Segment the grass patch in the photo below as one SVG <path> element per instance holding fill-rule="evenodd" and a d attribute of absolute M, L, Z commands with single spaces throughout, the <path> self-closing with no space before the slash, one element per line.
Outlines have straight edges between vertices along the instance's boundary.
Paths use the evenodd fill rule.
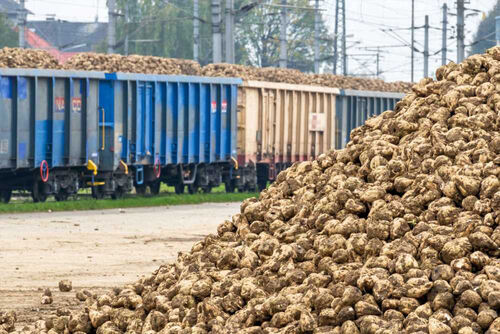
<path fill-rule="evenodd" d="M 44 212 L 50 211 L 54 212 L 59 211 L 72 211 L 95 210 L 126 208 L 151 207 L 192 204 L 211 203 L 238 202 L 248 198 L 258 196 L 258 193 L 227 193 L 223 192 L 223 187 L 215 188 L 212 193 L 206 194 L 201 193 L 177 195 L 171 193 L 170 187 L 162 187 L 160 195 L 156 196 L 147 196 L 141 197 L 134 195 L 128 195 L 122 199 L 116 200 L 109 199 L 97 200 L 90 198 L 86 192 L 82 192 L 77 198 L 62 202 L 57 202 L 50 197 L 46 203 L 34 203 L 29 199 L 15 199 L 11 204 L 0 204 L 0 214 L 11 213 L 21 213 Z"/>

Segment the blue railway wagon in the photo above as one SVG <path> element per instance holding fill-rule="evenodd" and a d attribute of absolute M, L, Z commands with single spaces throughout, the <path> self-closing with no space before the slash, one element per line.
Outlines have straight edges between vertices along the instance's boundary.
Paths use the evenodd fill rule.
<path fill-rule="evenodd" d="M 106 79 L 101 81 L 99 87 L 99 129 L 101 146 L 99 172 L 93 180 L 95 197 L 99 197 L 105 194 L 119 196 L 128 189 L 127 185 L 132 181 L 138 193 L 144 193 L 148 187 L 153 194 L 159 192 L 161 181 L 175 187 L 177 193 L 182 193 L 187 185 L 189 192 L 194 192 L 201 188 L 207 192 L 231 177 L 231 171 L 235 168 L 237 124 L 237 90 L 241 79 L 114 73 L 105 75 Z"/>
<path fill-rule="evenodd" d="M 368 118 L 379 115 L 385 111 L 394 109 L 397 102 L 406 95 L 402 93 L 382 92 L 349 90 L 340 90 L 340 94 L 336 97 L 336 122 L 335 149 L 345 148 L 350 139 L 350 134 L 353 129 L 363 125 Z"/>
<path fill-rule="evenodd" d="M 149 187 L 152 193 L 158 193 L 162 181 L 175 186 L 178 193 L 182 192 L 187 184 L 190 192 L 201 188 L 207 191 L 229 178 L 235 166 L 236 144 L 237 87 L 242 81 L 238 79 L 92 72 L 20 69 L 0 69 L 0 194 L 0 199 L 8 203 L 13 190 L 30 190 L 34 201 L 45 201 L 48 195 L 55 195 L 57 200 L 64 200 L 82 188 L 90 187 L 95 198 L 111 195 L 114 199 L 131 190 L 134 184 L 139 194 Z"/>
<path fill-rule="evenodd" d="M 87 165 L 87 161 L 98 157 L 97 109 L 99 80 L 104 79 L 104 74 L 92 72 L 62 71 L 23 69 L 0 69 L 0 193 L 2 201 L 9 202 L 12 190 L 21 189 L 31 190 L 34 201 L 45 201 L 47 194 L 55 194 L 57 199 L 64 199 L 70 194 L 77 192 L 79 187 L 79 175 Z"/>

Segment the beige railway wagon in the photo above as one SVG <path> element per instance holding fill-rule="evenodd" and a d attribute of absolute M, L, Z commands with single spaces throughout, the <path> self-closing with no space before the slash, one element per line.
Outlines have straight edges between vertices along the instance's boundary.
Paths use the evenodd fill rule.
<path fill-rule="evenodd" d="M 238 88 L 238 130 L 237 141 L 239 173 L 232 186 L 241 190 L 254 188 L 256 184 L 262 190 L 269 181 L 273 181 L 279 172 L 299 161 L 311 160 L 332 149 L 345 147 L 352 129 L 361 125 L 370 117 L 394 108 L 396 103 L 405 95 L 400 93 L 347 90 L 317 86 L 301 85 L 256 81 L 246 81 Z"/>

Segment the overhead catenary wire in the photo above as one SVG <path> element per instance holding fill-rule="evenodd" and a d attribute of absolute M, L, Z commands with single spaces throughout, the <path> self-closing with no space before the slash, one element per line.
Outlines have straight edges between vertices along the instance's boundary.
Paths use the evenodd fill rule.
<path fill-rule="evenodd" d="M 371 16 L 376 16 L 373 7 L 385 7 L 392 12 L 401 13 L 401 7 L 399 4 L 403 1 L 394 1 L 388 0 L 384 2 L 373 0 L 354 0 L 349 2 L 348 13 L 348 20 L 354 18 L 359 20 L 361 24 L 366 25 L 367 28 L 363 28 L 363 31 L 369 31 L 370 40 L 374 40 L 374 35 L 381 31 L 367 27 L 378 27 L 385 28 L 377 24 L 387 24 L 394 25 L 394 21 L 380 20 L 380 21 L 368 18 Z M 422 4 L 422 2 L 418 1 L 415 9 L 415 18 L 416 22 L 423 22 L 423 18 L 420 17 L 420 13 L 426 13 L 424 14 L 434 13 L 436 14 L 441 13 L 441 8 L 443 1 L 436 3 L 436 6 L 432 8 L 427 8 L 432 6 Z M 438 43 L 441 44 L 441 39 L 437 38 L 437 39 L 432 38 L 433 34 L 431 32 L 429 41 L 431 53 L 438 49 Z M 441 18 L 441 15 L 430 16 L 430 29 L 433 30 L 439 31 L 437 20 Z M 410 31 L 407 32 L 403 29 L 393 29 L 399 32 L 402 37 L 410 36 Z M 423 38 L 423 31 L 419 32 L 415 32 L 416 46 L 421 39 L 420 34 Z M 358 7 L 360 12 L 361 10 L 360 2 L 363 2 L 363 13 L 358 13 Z M 390 33 L 392 38 L 396 41 L 401 42 L 398 38 Z M 452 27 L 447 30 L 451 32 L 456 32 Z M 381 14 L 381 19 L 390 16 Z M 366 44 L 367 40 L 362 37 L 362 41 Z M 454 50 L 448 52 L 455 52 L 454 47 L 448 50 Z M 409 38 L 405 38 L 406 42 L 410 40 Z M 400 17 L 404 20 L 405 16 L 404 15 Z M 402 24 L 396 24 L 401 28 Z M 383 63 L 389 63 L 386 59 Z M 410 16 L 408 15 L 406 15 L 406 19 Z M 376 36 L 380 36 L 381 32 Z M 379 37 L 380 41 L 383 37 Z M 432 68 L 435 65 L 431 65 Z M 392 48 L 397 49 L 398 47 Z"/>
<path fill-rule="evenodd" d="M 375 28 L 392 29 L 408 43 L 410 34 L 407 28 L 408 17 L 406 13 L 402 15 L 400 0 L 387 0 L 382 2 L 378 0 L 348 0 L 346 11 L 346 20 L 348 24 L 356 23 L 354 31 L 357 40 L 366 45 L 371 45 L 370 40 L 378 40 L 386 43 L 388 47 L 391 42 L 387 43 L 390 39 L 394 39 L 394 44 L 402 42 L 390 32 L 391 38 Z M 422 25 L 423 14 L 438 14 L 444 1 L 427 0 L 422 2 L 416 2 L 415 18 L 418 27 Z M 26 3 L 35 2 L 60 3 L 67 6 L 95 8 L 95 1 L 70 0 L 31 0 Z M 191 10 L 180 1 L 169 0 L 168 4 L 171 8 L 180 7 L 179 17 L 170 18 L 170 21 L 180 21 L 189 19 L 194 20 Z M 132 19 L 134 26 L 130 30 L 135 30 L 137 24 L 143 27 L 138 30 L 139 36 L 136 32 L 136 38 L 140 38 L 144 28 L 150 27 L 141 23 L 165 22 L 168 21 L 160 16 L 152 19 L 145 17 L 140 23 Z M 335 2 L 331 0 L 323 0 L 321 4 L 323 11 L 321 16 L 330 26 L 333 17 L 330 5 Z M 430 56 L 437 52 L 441 44 L 439 38 L 432 38 L 437 35 L 430 33 Z M 437 26 L 441 20 L 441 15 L 430 16 L 430 29 L 438 30 Z M 393 54 L 398 60 L 403 58 L 402 51 L 409 46 L 394 46 L 390 49 L 400 51 Z M 416 30 L 415 35 L 417 49 L 422 49 L 420 44 L 423 34 L 422 30 Z M 392 60 L 385 59 L 381 61 L 383 68 L 391 65 Z M 448 48 L 449 57 L 454 57 L 456 47 Z M 465 47 L 470 47 L 473 42 L 469 36 Z M 321 38 L 320 41 L 327 44 L 328 38 Z M 247 0 L 243 4 L 250 4 L 257 1 Z M 467 18 L 466 22 L 477 19 L 474 18 Z M 374 66 L 369 64 L 369 70 L 373 70 Z M 433 70 L 434 64 L 431 64 L 429 71 Z M 454 32 L 453 26 L 447 31 Z M 489 4 L 485 4 L 485 10 L 489 8 Z M 102 0 L 100 8 L 103 8 L 104 1 Z M 203 22 L 199 21 L 202 25 L 211 24 Z M 402 17 L 399 21 L 395 14 Z M 448 0 L 447 3 L 451 4 L 452 0 Z"/>

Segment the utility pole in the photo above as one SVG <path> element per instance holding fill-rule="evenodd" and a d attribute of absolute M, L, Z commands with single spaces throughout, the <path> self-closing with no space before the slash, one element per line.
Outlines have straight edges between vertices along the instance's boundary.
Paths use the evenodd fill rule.
<path fill-rule="evenodd" d="M 115 52 L 116 38 L 115 32 L 116 18 L 116 10 L 115 6 L 116 4 L 115 0 L 108 0 L 107 4 L 108 8 L 108 22 L 109 20 L 108 27 L 108 54 L 111 54 Z"/>
<path fill-rule="evenodd" d="M 18 30 L 19 28 L 18 37 L 19 47 L 21 48 L 25 48 L 25 33 L 26 19 L 25 0 L 20 0 L 20 6 L 21 8 L 18 13 Z"/>
<path fill-rule="evenodd" d="M 376 75 L 378 79 L 380 75 L 380 47 L 377 47 L 376 62 Z"/>
<path fill-rule="evenodd" d="M 212 0 L 211 4 L 212 10 L 212 24 L 213 46 L 213 63 L 222 63 L 222 46 L 221 23 L 221 4 L 220 0 Z"/>
<path fill-rule="evenodd" d="M 338 54 L 338 45 L 339 23 L 338 25 L 339 19 L 339 0 L 337 0 L 336 4 L 335 17 L 334 41 L 334 47 L 333 68 L 333 74 L 337 74 Z"/>
<path fill-rule="evenodd" d="M 235 44 L 235 20 L 234 1 L 236 0 L 231 0 L 231 24 L 230 22 L 231 30 L 231 63 L 236 63 Z"/>
<path fill-rule="evenodd" d="M 226 39 L 226 63 L 235 64 L 234 51 L 235 53 L 234 46 L 234 0 L 226 0 L 226 8 L 225 15 L 226 25 L 225 29 Z"/>
<path fill-rule="evenodd" d="M 95 23 L 98 23 L 99 21 L 99 0 L 97 0 L 96 5 L 96 10 Z"/>
<path fill-rule="evenodd" d="M 320 63 L 319 56 L 320 58 L 319 52 L 320 54 L 319 37 L 319 23 L 320 19 L 319 4 L 319 0 L 315 0 L 315 28 L 314 49 L 314 72 L 319 75 L 320 67 Z"/>
<path fill-rule="evenodd" d="M 464 31 L 464 24 L 465 26 L 464 19 L 464 15 L 465 9 L 464 4 L 464 0 L 457 0 L 457 56 L 457 62 L 459 63 L 463 61 L 465 56 L 465 47 L 464 38 L 465 40 Z"/>
<path fill-rule="evenodd" d="M 334 56 L 333 73 L 337 74 L 338 71 L 337 68 L 339 61 L 339 47 L 338 38 L 341 34 L 341 40 L 342 44 L 341 48 L 342 56 L 342 73 L 347 76 L 347 65 L 346 42 L 346 23 L 345 17 L 346 13 L 345 6 L 345 0 L 336 0 L 335 25 L 334 34 Z M 342 29 L 339 28 L 342 23 Z"/>
<path fill-rule="evenodd" d="M 130 25 L 129 18 L 129 3 L 127 2 L 125 6 L 125 30 L 124 49 L 124 54 L 127 55 L 129 54 L 129 23 Z"/>
<path fill-rule="evenodd" d="M 496 45 L 499 46 L 500 46 L 500 16 L 496 16 Z"/>
<path fill-rule="evenodd" d="M 279 67 L 282 68 L 287 68 L 287 38 L 286 34 L 287 30 L 287 0 L 281 0 L 281 4 L 282 6 L 281 11 L 280 34 L 280 52 Z"/>
<path fill-rule="evenodd" d="M 346 49 L 347 51 L 346 42 L 346 13 L 345 0 L 341 0 L 342 2 L 342 9 L 343 7 L 342 14 L 342 20 L 343 28 L 342 37 L 343 67 L 343 75 L 346 76 L 348 72 L 347 67 L 347 54 Z"/>
<path fill-rule="evenodd" d="M 194 6 L 193 11 L 193 37 L 194 41 L 193 54 L 193 58 L 195 61 L 199 61 L 199 36 L 200 38 L 199 31 L 199 0 L 194 0 L 193 3 Z"/>
<path fill-rule="evenodd" d="M 441 52 L 442 58 L 442 65 L 446 65 L 447 61 L 447 22 L 448 24 L 447 17 L 447 12 L 448 8 L 446 3 L 444 3 L 443 8 L 443 13 L 442 40 L 442 48 Z"/>
<path fill-rule="evenodd" d="M 411 82 L 414 82 L 414 37 L 415 23 L 414 19 L 415 7 L 415 0 L 412 0 L 412 10 L 411 14 L 412 18 L 411 27 Z"/>
<path fill-rule="evenodd" d="M 425 31 L 424 50 L 424 78 L 428 78 L 429 55 L 429 16 L 425 14 L 425 23 L 424 27 Z"/>

